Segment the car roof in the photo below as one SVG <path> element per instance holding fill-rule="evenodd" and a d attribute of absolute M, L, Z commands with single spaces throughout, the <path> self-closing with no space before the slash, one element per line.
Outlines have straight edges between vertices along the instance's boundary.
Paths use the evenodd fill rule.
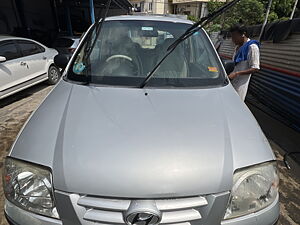
<path fill-rule="evenodd" d="M 15 40 L 13 39 L 22 40 L 26 40 L 35 41 L 27 38 L 18 37 L 7 35 L 0 35 L 0 41 L 7 40 Z"/>
<path fill-rule="evenodd" d="M 6 35 L 0 35 L 0 41 L 7 40 L 27 40 L 35 42 L 38 42 L 36 41 L 31 39 L 19 37 L 12 36 Z"/>
<path fill-rule="evenodd" d="M 127 20 L 137 20 L 158 21 L 167 22 L 180 23 L 189 24 L 193 24 L 193 22 L 189 20 L 183 19 L 168 15 L 125 15 L 123 16 L 116 16 L 108 17 L 107 16 L 106 21 L 110 21 Z"/>
<path fill-rule="evenodd" d="M 6 35 L 0 35 L 0 41 L 5 40 L 15 39 L 17 37 Z"/>
<path fill-rule="evenodd" d="M 39 42 L 31 39 L 19 37 L 12 36 L 6 35 L 0 35 L 0 41 L 11 40 L 26 40 L 34 42 L 40 44 L 38 45 L 42 45 L 43 47 L 47 47 L 45 46 Z"/>

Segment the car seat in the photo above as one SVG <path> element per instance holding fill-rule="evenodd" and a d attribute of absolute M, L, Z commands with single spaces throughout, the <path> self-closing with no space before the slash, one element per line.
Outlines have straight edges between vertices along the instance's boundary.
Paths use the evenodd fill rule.
<path fill-rule="evenodd" d="M 155 74 L 155 77 L 164 78 L 186 78 L 188 75 L 188 66 L 186 58 L 184 53 L 184 49 L 182 43 L 175 48 L 175 49 L 165 60 L 160 66 L 157 70 Z M 167 48 L 176 40 L 174 38 L 165 39 L 163 43 L 156 46 L 157 55 L 158 55 L 157 63 L 164 57 L 167 52 Z"/>

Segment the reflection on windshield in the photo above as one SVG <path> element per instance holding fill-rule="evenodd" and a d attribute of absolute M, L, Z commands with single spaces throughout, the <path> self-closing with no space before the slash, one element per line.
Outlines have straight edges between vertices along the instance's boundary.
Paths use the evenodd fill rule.
<path fill-rule="evenodd" d="M 191 25 L 171 22 L 145 21 L 124 21 L 109 21 L 105 22 L 98 38 L 88 57 L 85 56 L 85 51 L 93 41 L 87 41 L 77 56 L 72 68 L 73 76 L 91 76 L 91 82 L 107 84 L 126 85 L 133 86 L 143 80 L 153 68 L 166 53 L 168 47 Z M 204 32 L 200 31 L 177 46 L 177 47 L 161 65 L 155 73 L 149 85 L 152 86 L 198 86 L 210 84 L 213 85 L 219 83 L 223 75 L 221 70 L 220 64 Z M 95 34 L 91 34 L 91 39 L 95 38 Z"/>

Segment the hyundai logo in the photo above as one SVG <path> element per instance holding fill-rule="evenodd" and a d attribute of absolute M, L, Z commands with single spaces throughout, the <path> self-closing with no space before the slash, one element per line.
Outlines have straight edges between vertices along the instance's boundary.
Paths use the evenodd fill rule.
<path fill-rule="evenodd" d="M 155 225 L 159 223 L 161 218 L 160 217 L 160 216 L 153 213 L 143 212 L 140 213 L 138 212 L 130 214 L 126 218 L 126 223 L 129 225 Z"/>

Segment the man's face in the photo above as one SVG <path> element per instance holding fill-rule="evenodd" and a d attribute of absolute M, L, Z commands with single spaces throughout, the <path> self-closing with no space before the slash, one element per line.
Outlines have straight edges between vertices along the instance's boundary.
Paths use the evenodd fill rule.
<path fill-rule="evenodd" d="M 239 32 L 234 31 L 234 32 L 231 33 L 232 37 L 232 40 L 235 45 L 242 45 L 244 42 L 244 37 L 245 37 L 244 35 L 239 33 Z"/>

